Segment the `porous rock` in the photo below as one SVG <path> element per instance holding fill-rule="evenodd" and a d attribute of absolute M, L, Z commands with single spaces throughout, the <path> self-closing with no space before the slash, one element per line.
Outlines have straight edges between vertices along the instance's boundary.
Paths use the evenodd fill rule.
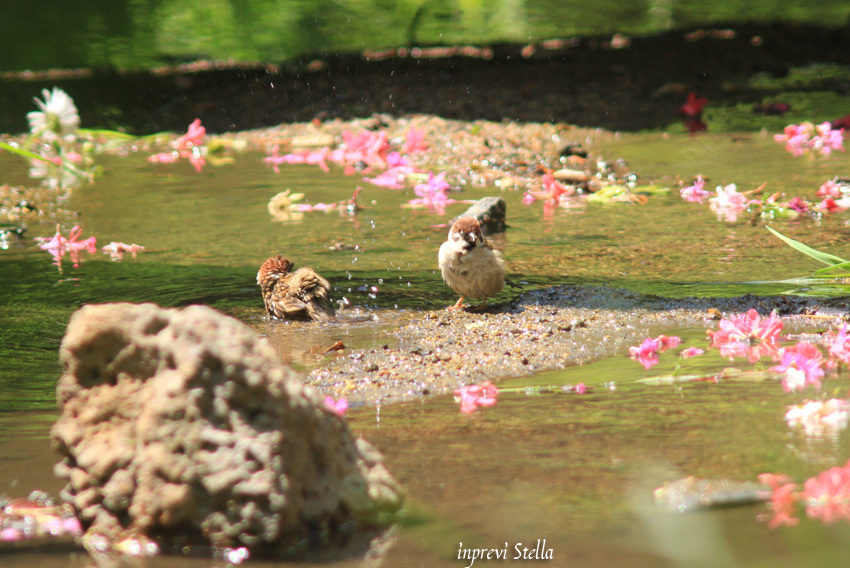
<path fill-rule="evenodd" d="M 182 310 L 162 309 L 154 304 L 120 304 L 86 305 L 72 316 L 59 352 L 64 371 L 56 390 L 62 413 L 52 430 L 53 445 L 63 457 L 54 470 L 67 483 L 61 496 L 75 506 L 90 535 L 103 535 L 114 541 L 140 536 L 173 543 L 199 542 L 219 546 L 245 546 L 278 554 L 296 556 L 304 549 L 350 542 L 353 534 L 368 534 L 401 506 L 403 492 L 384 467 L 381 455 L 364 440 L 354 440 L 344 420 L 327 407 L 317 392 L 302 385 L 295 373 L 282 365 L 271 348 L 242 323 L 205 306 L 191 306 Z"/>

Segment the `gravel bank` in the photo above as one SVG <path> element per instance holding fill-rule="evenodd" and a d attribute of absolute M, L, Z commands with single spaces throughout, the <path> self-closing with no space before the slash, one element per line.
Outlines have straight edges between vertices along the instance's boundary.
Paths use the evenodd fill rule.
<path fill-rule="evenodd" d="M 833 301 L 827 305 L 803 298 L 742 296 L 733 298 L 691 298 L 676 300 L 647 296 L 608 287 L 574 287 L 560 286 L 526 293 L 518 300 L 481 314 L 447 310 L 414 314 L 392 334 L 386 345 L 347 351 L 329 366 L 311 371 L 308 382 L 326 393 L 346 397 L 352 402 L 383 403 L 448 392 L 464 384 L 520 376 L 587 363 L 608 356 L 627 356 L 629 345 L 639 345 L 646 337 L 691 328 L 717 329 L 717 310 L 723 313 L 739 313 L 755 307 L 764 315 L 775 309 L 782 315 L 787 330 L 796 332 L 822 329 L 847 312 L 847 300 Z M 835 320 L 806 317 L 816 313 L 835 315 Z"/>

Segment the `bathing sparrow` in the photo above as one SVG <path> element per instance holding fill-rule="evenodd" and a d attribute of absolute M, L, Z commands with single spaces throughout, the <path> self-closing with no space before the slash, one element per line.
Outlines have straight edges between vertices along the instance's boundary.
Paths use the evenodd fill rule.
<path fill-rule="evenodd" d="M 257 282 L 261 289 L 266 311 L 274 319 L 291 319 L 323 321 L 335 320 L 335 311 L 329 299 L 330 286 L 327 280 L 320 276 L 311 268 L 303 267 L 291 272 L 292 263 L 280 255 L 266 260 L 259 269 L 257 276 Z"/>
<path fill-rule="evenodd" d="M 499 251 L 495 249 L 490 241 L 483 236 L 478 220 L 472 217 L 462 217 L 453 224 L 448 234 L 448 238 L 440 247 L 438 259 L 442 277 L 447 284 L 461 296 L 457 303 L 448 309 L 458 309 L 463 307 L 463 301 L 466 296 L 482 299 L 482 303 L 474 309 L 479 310 L 485 307 L 487 299 L 502 290 L 505 284 L 505 263 Z"/>

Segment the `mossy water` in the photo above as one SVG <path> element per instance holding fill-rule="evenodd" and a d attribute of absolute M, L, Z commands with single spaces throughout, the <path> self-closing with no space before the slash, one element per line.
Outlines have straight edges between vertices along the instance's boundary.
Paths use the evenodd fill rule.
<path fill-rule="evenodd" d="M 58 492 L 44 468 L 51 460 L 47 439 L 58 369 L 56 354 L 70 312 L 86 302 L 153 301 L 171 307 L 203 302 L 231 314 L 271 336 L 279 325 L 262 320 L 262 304 L 254 280 L 258 264 L 271 253 L 284 252 L 298 264 L 316 268 L 333 283 L 335 296 L 378 318 L 376 323 L 350 329 L 349 347 L 385 344 L 387 328 L 404 323 L 404 312 L 438 309 L 455 301 L 436 271 L 436 250 L 446 233 L 444 223 L 466 207 L 456 203 L 443 214 L 402 208 L 413 192 L 371 188 L 358 178 L 307 166 L 284 167 L 278 175 L 262 164 L 262 154 L 237 154 L 234 163 L 196 173 L 189 164 L 150 165 L 139 155 L 103 160 L 106 175 L 93 184 L 75 189 L 68 204 L 87 236 L 143 244 L 146 252 L 114 263 L 100 253 L 84 257 L 78 269 L 65 262 L 61 272 L 30 239 L 0 254 L 2 317 L 3 455 L 8 459 L 0 485 L 17 494 L 36 487 Z M 386 565 L 458 565 L 458 547 L 500 548 L 545 539 L 556 555 L 552 565 L 689 565 L 669 550 L 678 533 L 643 501 L 656 484 L 679 475 L 752 479 L 762 471 L 783 471 L 804 477 L 818 470 L 797 456 L 782 417 L 788 399 L 775 382 L 655 387 L 633 384 L 644 372 L 624 355 L 549 375 L 499 383 L 503 386 L 584 382 L 594 389 L 590 395 L 503 396 L 498 406 L 467 418 L 449 397 L 351 411 L 351 426 L 386 453 L 389 467 L 411 491 L 411 505 Z M 600 140 L 613 156 L 626 156 L 633 170 L 644 175 L 670 174 L 671 194 L 652 197 L 646 205 L 594 204 L 545 212 L 540 204 L 523 205 L 521 192 L 499 192 L 494 188 L 467 188 L 453 197 L 468 199 L 499 193 L 508 201 L 509 232 L 498 238 L 514 278 L 528 287 L 565 283 L 589 286 L 604 283 L 644 293 L 678 297 L 692 295 L 778 294 L 801 287 L 777 281 L 808 274 L 818 266 L 771 236 L 759 223 L 725 224 L 706 207 L 679 200 L 675 176 L 705 175 L 718 184 L 737 183 L 744 189 L 767 182 L 789 193 L 812 195 L 821 182 L 846 170 L 846 156 L 795 160 L 767 136 L 751 136 L 743 146 L 726 135 L 663 138 L 655 133 Z M 830 531 L 811 523 L 774 533 L 756 521 L 756 506 L 672 521 L 696 526 L 692 550 L 713 549 L 704 566 L 735 559 L 741 566 L 771 562 L 780 546 L 802 561 L 841 560 L 848 535 L 844 527 Z M 282 189 L 305 193 L 310 202 L 333 202 L 349 198 L 358 184 L 365 187 L 358 199 L 364 208 L 354 215 L 314 213 L 283 223 L 273 221 L 265 206 Z M 840 255 L 845 216 L 840 214 L 775 224 L 782 232 Z M 15 557 L 20 565 L 67 565 L 67 555 Z M 848 458 L 843 448 L 821 448 L 819 468 Z M 6 155 L 0 164 L 22 183 L 24 167 Z M 150 565 L 205 565 L 210 561 L 162 558 Z M 27 237 L 52 234 L 52 226 L 33 227 Z M 295 363 L 309 368 L 327 361 L 320 357 Z M 522 290 L 508 290 L 495 300 L 505 302 Z M 717 358 L 702 364 L 718 369 L 727 363 Z"/>

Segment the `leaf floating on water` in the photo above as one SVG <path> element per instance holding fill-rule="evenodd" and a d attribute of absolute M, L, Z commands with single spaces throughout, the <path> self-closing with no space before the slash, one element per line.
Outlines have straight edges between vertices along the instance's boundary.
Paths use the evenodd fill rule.
<path fill-rule="evenodd" d="M 691 382 L 715 380 L 718 376 L 711 376 L 702 374 L 698 375 L 676 375 L 668 374 L 666 375 L 659 375 L 652 377 L 645 378 L 637 380 L 636 382 L 654 386 L 668 385 Z"/>
<path fill-rule="evenodd" d="M 769 500 L 770 492 L 766 486 L 752 481 L 738 481 L 722 479 L 708 479 L 689 476 L 675 481 L 666 483 L 661 487 L 655 490 L 655 500 L 658 505 L 670 511 L 683 513 L 712 508 L 738 506 L 756 503 Z"/>
<path fill-rule="evenodd" d="M 716 374 L 712 375 L 699 374 L 683 375 L 675 375 L 671 374 L 655 376 L 636 380 L 636 382 L 653 386 L 671 385 L 680 383 L 699 382 L 717 382 L 724 380 L 732 379 L 755 382 L 775 378 L 777 375 L 773 372 L 762 370 L 745 370 L 733 368 L 727 368 Z"/>

